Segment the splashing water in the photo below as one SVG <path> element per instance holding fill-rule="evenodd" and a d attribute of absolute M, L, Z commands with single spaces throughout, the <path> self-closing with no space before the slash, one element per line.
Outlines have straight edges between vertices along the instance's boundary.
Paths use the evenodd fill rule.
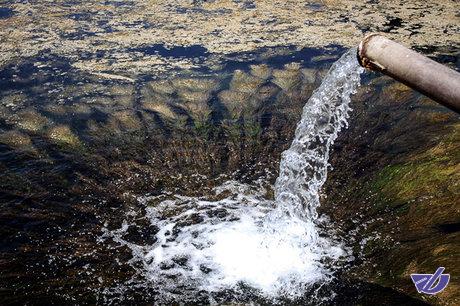
<path fill-rule="evenodd" d="M 360 74 L 364 71 L 354 58 L 355 54 L 353 48 L 340 58 L 331 68 L 320 86 L 313 94 L 305 106 L 301 119 L 297 126 L 294 139 L 289 149 L 283 152 L 280 164 L 280 172 L 275 184 L 275 198 L 278 208 L 274 214 L 276 219 L 284 215 L 299 218 L 307 222 L 314 222 L 318 217 L 316 209 L 320 205 L 319 196 L 319 191 L 326 180 L 330 149 L 342 128 L 348 126 L 347 120 L 350 109 L 349 105 L 351 97 L 360 83 Z"/>
<path fill-rule="evenodd" d="M 250 186 L 233 181 L 227 182 L 214 190 L 216 196 L 230 194 L 222 199 L 213 201 L 176 195 L 153 206 L 147 206 L 146 210 L 151 223 L 159 228 L 154 245 L 137 245 L 124 239 L 128 224 L 115 231 L 105 230 L 104 238 L 110 237 L 115 241 L 130 248 L 133 254 L 132 265 L 144 279 L 142 286 L 154 287 L 158 301 L 185 301 L 196 298 L 198 292 L 209 294 L 209 302 L 213 302 L 211 293 L 226 290 L 238 291 L 243 286 L 250 286 L 262 296 L 272 298 L 295 298 L 304 294 L 307 287 L 318 282 L 326 282 L 332 278 L 333 266 L 327 265 L 347 256 L 346 248 L 334 239 L 320 236 L 318 226 L 320 221 L 316 210 L 319 205 L 319 192 L 326 179 L 330 149 L 340 130 L 347 125 L 350 97 L 360 82 L 361 69 L 355 57 L 355 50 L 350 50 L 332 66 L 320 87 L 315 91 L 305 106 L 291 147 L 283 153 L 280 166 L 280 173 L 275 185 L 275 202 L 265 199 L 266 190 L 260 180 Z M 143 205 L 156 199 L 144 197 L 139 200 Z M 111 290 L 119 292 L 124 288 L 119 287 Z"/>

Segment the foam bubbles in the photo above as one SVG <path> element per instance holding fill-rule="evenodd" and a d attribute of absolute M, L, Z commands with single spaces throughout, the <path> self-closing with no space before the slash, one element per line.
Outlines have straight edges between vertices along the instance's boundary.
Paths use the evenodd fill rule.
<path fill-rule="evenodd" d="M 265 295 L 292 294 L 296 291 L 286 287 L 286 283 L 308 284 L 324 278 L 318 263 L 322 256 L 303 242 L 308 234 L 308 227 L 306 223 L 300 221 L 296 222 L 288 222 L 284 220 L 278 223 L 274 231 L 268 231 L 257 224 L 253 218 L 244 215 L 240 221 L 233 224 L 226 228 L 211 234 L 212 239 L 215 243 L 210 249 L 214 260 L 219 267 L 221 276 L 220 283 L 229 286 L 233 286 L 239 282 L 243 282 L 262 291 Z"/>
<path fill-rule="evenodd" d="M 332 270 L 325 262 L 336 262 L 348 255 L 345 247 L 330 237 L 318 238 L 315 222 L 285 215 L 273 222 L 268 218 L 276 209 L 275 203 L 264 198 L 265 191 L 263 187 L 230 181 L 215 189 L 216 194 L 223 192 L 230 195 L 216 202 L 197 198 L 174 196 L 146 209 L 152 225 L 158 226 L 161 230 L 155 235 L 158 239 L 153 245 L 141 247 L 128 242 L 123 238 L 127 229 L 126 225 L 117 231 L 107 231 L 105 235 L 111 237 L 120 244 L 127 246 L 133 251 L 132 263 L 145 280 L 144 285 L 159 289 L 158 298 L 179 301 L 185 298 L 191 298 L 198 292 L 216 293 L 230 289 L 238 292 L 243 286 L 253 288 L 261 297 L 274 299 L 281 297 L 295 299 L 303 294 L 309 285 L 319 282 L 328 282 L 333 276 Z M 142 198 L 141 203 L 149 202 L 149 198 Z M 170 210 L 175 210 L 175 214 L 170 214 Z"/>

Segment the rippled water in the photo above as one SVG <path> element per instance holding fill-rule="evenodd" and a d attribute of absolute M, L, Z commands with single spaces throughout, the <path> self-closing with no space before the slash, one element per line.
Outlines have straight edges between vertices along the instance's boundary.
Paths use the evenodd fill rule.
<path fill-rule="evenodd" d="M 313 284 L 324 284 L 330 281 L 340 261 L 347 261 L 349 256 L 346 247 L 334 238 L 332 231 L 321 237 L 318 224 L 325 221 L 319 219 L 316 210 L 319 205 L 319 190 L 326 179 L 328 164 L 329 151 L 339 131 L 345 126 L 349 110 L 350 96 L 359 84 L 361 69 L 356 60 L 355 51 L 351 50 L 334 64 L 320 86 L 306 104 L 291 147 L 282 154 L 280 175 L 275 184 L 275 201 L 266 198 L 267 191 L 260 180 L 252 184 L 244 184 L 234 181 L 228 181 L 213 190 L 214 195 L 219 200 L 209 200 L 204 197 L 189 197 L 177 195 L 150 205 L 157 198 L 141 197 L 139 202 L 147 206 L 146 212 L 151 224 L 160 228 L 152 245 L 139 245 L 126 241 L 123 237 L 128 229 L 129 221 L 125 221 L 120 229 L 105 232 L 101 240 L 111 239 L 131 249 L 133 256 L 131 262 L 141 279 L 137 286 L 151 286 L 157 290 L 157 302 L 170 302 L 193 301 L 197 295 L 207 296 L 207 302 L 216 302 L 212 294 L 231 290 L 229 300 L 237 301 L 241 293 L 252 289 L 254 295 L 273 300 L 301 298 Z M 123 290 L 125 286 L 133 286 L 133 281 L 104 291 L 107 297 Z M 331 290 L 326 296 L 319 297 L 312 293 L 311 300 L 333 297 Z"/>

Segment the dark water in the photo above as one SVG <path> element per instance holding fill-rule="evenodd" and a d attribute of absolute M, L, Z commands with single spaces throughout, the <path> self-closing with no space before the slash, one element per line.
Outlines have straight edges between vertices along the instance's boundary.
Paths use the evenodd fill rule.
<path fill-rule="evenodd" d="M 137 275 L 129 263 L 131 252 L 113 242 L 100 242 L 101 228 L 117 229 L 130 212 L 143 210 L 136 199 L 141 195 L 158 196 L 172 194 L 199 196 L 210 194 L 210 189 L 231 178 L 248 183 L 262 177 L 272 184 L 276 177 L 281 152 L 289 146 L 303 106 L 315 88 L 319 85 L 329 66 L 345 49 L 336 46 L 325 49 L 294 49 L 289 47 L 280 52 L 266 49 L 256 53 L 230 55 L 219 71 L 208 67 L 176 76 L 141 76 L 133 82 L 100 78 L 72 68 L 66 59 L 48 55 L 23 60 L 3 68 L 0 72 L 0 226 L 1 304 L 83 304 L 87 303 L 150 304 L 155 302 L 155 290 L 136 286 L 141 280 L 135 279 L 126 291 L 106 293 L 105 289 L 129 282 Z M 367 284 L 342 281 L 341 271 L 337 271 L 337 281 L 326 288 L 309 288 L 303 297 L 296 301 L 280 301 L 297 304 L 316 304 L 308 290 L 316 290 L 321 298 L 334 290 L 338 296 L 326 302 L 338 305 L 368 303 L 383 299 L 389 304 L 421 303 L 389 289 Z M 160 44 L 135 51 L 170 57 L 210 58 L 212 54 L 200 46 L 166 48 Z M 140 245 L 152 243 L 158 230 L 144 218 L 138 218 L 129 224 L 124 239 Z M 272 303 L 247 290 L 236 301 L 241 302 Z M 213 297 L 219 303 L 235 301 L 235 294 L 223 292 Z M 390 82 L 384 79 L 374 88 L 378 92 Z M 198 297 L 190 304 L 207 301 L 207 296 Z M 366 75 L 364 83 L 372 82 L 376 75 Z M 12 13 L 2 8 L 0 18 Z M 241 5 L 252 5 L 248 0 Z"/>
<path fill-rule="evenodd" d="M 4 7 L 0 7 L 0 19 L 6 19 L 11 17 L 12 15 L 13 17 L 14 11 L 12 9 Z"/>

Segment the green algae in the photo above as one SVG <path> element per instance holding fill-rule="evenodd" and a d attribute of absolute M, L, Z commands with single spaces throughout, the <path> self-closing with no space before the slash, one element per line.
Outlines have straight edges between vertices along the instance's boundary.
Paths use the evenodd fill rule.
<path fill-rule="evenodd" d="M 460 125 L 458 124 L 453 126 L 451 133 L 444 136 L 444 140 L 434 147 L 427 151 L 413 156 L 405 163 L 401 163 L 387 166 L 376 175 L 370 186 L 373 192 L 377 192 L 385 198 L 389 200 L 386 204 L 405 203 L 409 206 L 412 201 L 420 200 L 418 204 L 414 206 L 411 212 L 421 216 L 429 209 L 432 218 L 438 214 L 444 215 L 444 210 L 455 209 L 455 204 L 460 201 L 459 183 L 460 179 Z M 440 215 L 439 221 L 443 220 Z"/>
<path fill-rule="evenodd" d="M 460 220 L 458 205 L 460 198 L 459 186 L 460 178 L 460 124 L 453 124 L 450 133 L 443 136 L 441 141 L 435 146 L 421 153 L 412 155 L 403 163 L 388 165 L 375 175 L 374 179 L 366 185 L 372 193 L 377 194 L 373 211 L 380 212 L 390 208 L 398 219 L 398 232 L 396 236 L 401 245 L 391 247 L 385 252 L 386 256 L 371 254 L 381 267 L 375 278 L 377 283 L 387 286 L 395 286 L 415 294 L 414 289 L 410 287 L 409 277 L 411 273 L 432 273 L 438 266 L 444 266 L 452 276 L 451 282 L 458 282 L 460 270 L 457 263 L 460 253 L 459 236 L 458 232 L 446 233 L 439 230 L 445 224 L 453 224 Z M 451 284 L 444 292 L 437 297 L 430 297 L 429 301 L 436 304 L 445 304 L 446 300 L 458 301 L 460 297 L 457 284 Z M 383 226 L 379 230 L 384 233 L 389 233 L 389 229 Z M 391 267 L 391 270 L 383 270 L 382 267 Z"/>

